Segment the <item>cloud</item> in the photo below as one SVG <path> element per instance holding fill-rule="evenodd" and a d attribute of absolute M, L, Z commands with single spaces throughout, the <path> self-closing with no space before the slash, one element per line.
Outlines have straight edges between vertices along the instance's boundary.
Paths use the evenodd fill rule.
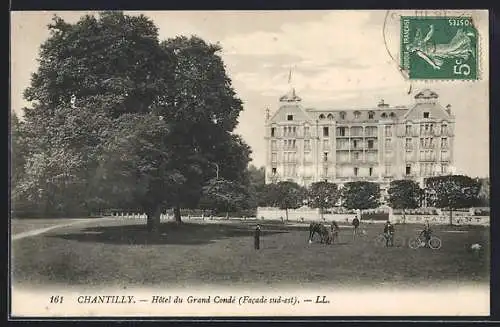
<path fill-rule="evenodd" d="M 394 63 L 387 54 L 382 33 L 383 20 L 379 25 L 374 24 L 369 12 L 337 11 L 326 14 L 319 20 L 300 23 L 284 23 L 279 30 L 272 32 L 258 31 L 230 36 L 220 41 L 225 50 L 224 55 L 229 66 L 233 63 L 238 66 L 233 77 L 234 82 L 245 89 L 262 92 L 263 95 L 278 95 L 288 90 L 288 69 L 293 66 L 293 84 L 301 94 L 310 98 L 326 98 L 339 97 L 338 93 L 351 93 L 360 89 L 380 88 L 381 85 L 390 88 L 402 86 L 405 82 Z M 252 70 L 245 70 L 244 63 L 235 59 L 244 57 L 248 67 L 252 67 Z M 260 61 L 261 65 L 256 67 L 255 63 Z M 281 55 L 283 60 L 277 60 Z"/>

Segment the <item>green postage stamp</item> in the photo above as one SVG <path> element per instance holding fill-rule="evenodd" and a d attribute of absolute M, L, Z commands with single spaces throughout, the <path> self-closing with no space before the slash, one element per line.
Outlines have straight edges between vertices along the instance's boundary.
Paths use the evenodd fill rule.
<path fill-rule="evenodd" d="M 436 79 L 459 80 L 477 80 L 478 76 L 478 34 L 471 17 L 416 17 L 402 16 L 401 21 L 401 66 L 408 74 L 410 79 Z"/>

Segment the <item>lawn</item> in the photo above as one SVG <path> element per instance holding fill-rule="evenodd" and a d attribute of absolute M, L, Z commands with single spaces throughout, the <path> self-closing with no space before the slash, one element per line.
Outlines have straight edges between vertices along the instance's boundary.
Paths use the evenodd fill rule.
<path fill-rule="evenodd" d="M 353 241 L 349 226 L 341 226 L 340 242 L 334 245 L 308 244 L 308 226 L 288 225 L 277 222 L 261 222 L 263 231 L 261 251 L 253 250 L 253 236 L 254 221 L 224 222 L 189 222 L 179 225 L 172 223 L 162 223 L 160 236 L 154 238 L 146 233 L 144 222 L 120 219 L 113 221 L 96 220 L 92 225 L 63 227 L 43 234 L 18 240 L 12 242 L 12 276 L 15 285 L 47 285 L 52 283 L 61 285 L 120 286 L 130 285 L 143 286 L 160 285 L 164 286 L 209 285 L 265 284 L 272 285 L 309 285 L 317 283 L 343 286 L 392 284 L 402 286 L 435 285 L 439 283 L 489 283 L 489 252 L 476 255 L 467 248 L 473 243 L 480 243 L 489 249 L 489 227 L 463 227 L 435 226 L 435 234 L 443 240 L 443 247 L 439 250 L 422 249 L 412 250 L 406 246 L 395 248 L 382 248 L 374 246 L 373 240 L 381 231 L 384 226 L 377 224 L 363 226 L 368 235 Z M 396 232 L 407 239 L 415 235 L 420 226 L 407 224 L 396 226 Z"/>

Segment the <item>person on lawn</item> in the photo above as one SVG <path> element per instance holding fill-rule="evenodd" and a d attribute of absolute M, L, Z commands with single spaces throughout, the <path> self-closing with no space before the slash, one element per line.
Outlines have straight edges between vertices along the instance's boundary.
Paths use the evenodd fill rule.
<path fill-rule="evenodd" d="M 386 241 L 386 247 L 392 247 L 393 245 L 394 235 L 395 231 L 394 227 L 389 220 L 388 220 L 384 226 L 384 234 Z"/>
<path fill-rule="evenodd" d="M 432 232 L 429 221 L 426 221 L 424 228 L 421 232 L 419 237 L 424 239 L 425 243 L 425 247 L 429 247 L 429 242 L 431 238 L 432 234 Z"/>
<path fill-rule="evenodd" d="M 358 234 L 358 230 L 360 223 L 360 222 L 357 216 L 356 215 L 352 221 L 353 231 L 353 240 Z"/>
<path fill-rule="evenodd" d="M 261 229 L 260 224 L 257 224 L 256 228 L 254 232 L 254 246 L 255 250 L 259 250 L 260 248 L 260 243 Z"/>

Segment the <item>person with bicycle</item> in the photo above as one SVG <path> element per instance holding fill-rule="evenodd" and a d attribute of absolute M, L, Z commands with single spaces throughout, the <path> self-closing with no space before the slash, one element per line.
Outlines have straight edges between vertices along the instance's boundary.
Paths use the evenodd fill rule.
<path fill-rule="evenodd" d="M 425 247 L 429 247 L 429 243 L 432 235 L 432 232 L 429 221 L 426 221 L 424 228 L 419 235 L 419 238 L 423 238 L 423 239 L 425 242 Z"/>
<path fill-rule="evenodd" d="M 351 223 L 353 227 L 353 240 L 358 234 L 358 230 L 360 223 L 360 222 L 357 216 L 355 216 Z"/>
<path fill-rule="evenodd" d="M 388 220 L 384 226 L 384 234 L 386 241 L 386 247 L 392 247 L 394 242 L 394 235 L 395 231 L 394 227 L 389 220 Z"/>

